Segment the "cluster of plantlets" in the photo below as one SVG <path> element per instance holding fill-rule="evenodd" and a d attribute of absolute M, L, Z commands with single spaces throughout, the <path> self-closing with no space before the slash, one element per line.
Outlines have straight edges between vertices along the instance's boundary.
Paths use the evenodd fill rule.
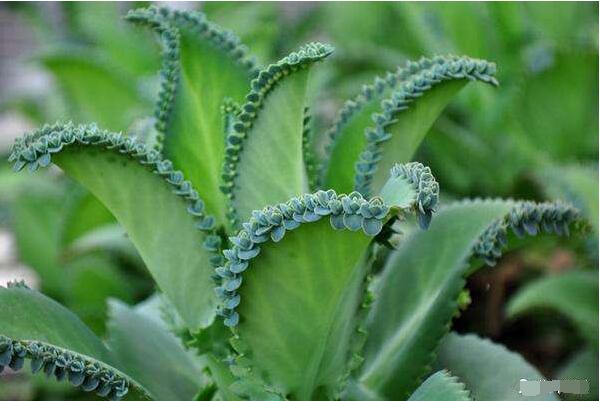
<path fill-rule="evenodd" d="M 154 144 L 149 145 L 126 135 L 108 132 L 93 125 L 57 124 L 46 126 L 16 142 L 10 157 L 16 170 L 36 170 L 53 162 L 102 201 L 127 232 L 169 305 L 171 327 L 200 357 L 190 365 L 202 364 L 195 386 L 187 386 L 189 374 L 173 366 L 187 363 L 190 356 L 178 348 L 176 362 L 168 355 L 146 356 L 158 347 L 132 330 L 125 336 L 128 308 L 114 308 L 108 347 L 69 311 L 33 290 L 16 286 L 0 289 L 1 363 L 18 369 L 26 357 L 38 371 L 40 354 L 32 351 L 33 344 L 47 354 L 63 350 L 43 364 L 58 379 L 67 376 L 72 383 L 111 399 L 234 400 L 388 400 L 404 398 L 423 399 L 440 392 L 448 399 L 464 401 L 471 398 L 460 381 L 444 371 L 431 375 L 437 348 L 456 313 L 465 275 L 479 267 L 478 256 L 491 265 L 509 244 L 509 227 L 516 235 L 545 233 L 568 234 L 568 226 L 582 221 L 577 211 L 567 204 L 488 200 L 476 200 L 440 205 L 439 186 L 429 168 L 409 160 L 439 114 L 458 91 L 472 80 L 496 85 L 494 63 L 452 56 L 421 60 L 375 81 L 342 109 L 328 134 L 332 139 L 327 157 L 320 161 L 314 151 L 314 133 L 308 129 L 307 107 L 311 107 L 310 71 L 334 51 L 330 46 L 312 42 L 267 68 L 255 70 L 239 40 L 199 14 L 153 7 L 131 12 L 127 19 L 150 27 L 159 36 L 164 46 L 161 90 L 158 96 Z M 145 322 L 162 342 L 158 346 L 176 347 L 164 337 L 164 327 Z M 45 324 L 40 326 L 22 317 L 29 314 Z M 399 289 L 414 281 L 405 293 Z M 132 350 L 126 344 L 140 341 Z"/>

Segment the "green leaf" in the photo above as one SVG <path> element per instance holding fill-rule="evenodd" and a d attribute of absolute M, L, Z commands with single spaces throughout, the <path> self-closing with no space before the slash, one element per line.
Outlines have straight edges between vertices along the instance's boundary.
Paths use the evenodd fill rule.
<path fill-rule="evenodd" d="M 130 308 L 118 300 L 110 300 L 109 305 L 110 310 L 109 331 L 109 343 L 119 362 L 127 371 L 132 373 L 152 394 L 157 400 L 172 401 L 190 401 L 198 391 L 203 381 L 203 374 L 193 359 L 182 347 L 179 339 L 155 322 Z"/>
<path fill-rule="evenodd" d="M 308 180 L 303 161 L 303 148 L 304 114 L 307 103 L 310 66 L 331 54 L 333 50 L 330 46 L 317 43 L 310 43 L 260 72 L 257 78 L 252 81 L 252 89 L 234 127 L 234 131 L 227 136 L 226 158 L 223 167 L 223 189 L 230 199 L 232 218 L 237 223 L 248 219 L 252 211 L 268 205 L 283 202 L 292 197 L 308 192 Z"/>
<path fill-rule="evenodd" d="M 77 33 L 88 38 L 94 45 L 94 49 L 110 57 L 120 68 L 137 77 L 152 74 L 159 68 L 160 62 L 155 46 L 147 32 L 140 32 L 122 19 L 122 8 L 118 3 L 107 2 L 81 3 L 73 3 L 69 5 L 72 12 L 73 23 L 76 25 Z"/>
<path fill-rule="evenodd" d="M 598 223 L 599 219 L 598 210 L 598 170 L 590 166 L 576 165 L 561 166 L 549 167 L 539 172 L 536 176 L 538 182 L 541 188 L 547 195 L 551 199 L 562 199 L 570 201 L 580 209 L 594 227 L 596 232 L 598 232 Z"/>
<path fill-rule="evenodd" d="M 354 316 L 363 295 L 363 281 L 366 274 L 365 257 L 370 238 L 362 233 L 348 231 L 338 232 L 330 228 L 328 220 L 309 225 L 292 233 L 279 244 L 268 244 L 262 247 L 260 257 L 244 277 L 244 285 L 240 292 L 243 301 L 238 309 L 241 321 L 238 330 L 241 340 L 247 344 L 252 353 L 251 359 L 253 367 L 262 372 L 267 372 L 274 385 L 286 394 L 293 394 L 299 400 L 310 400 L 313 392 L 320 384 L 332 388 L 345 366 L 348 343 L 357 323 Z"/>
<path fill-rule="evenodd" d="M 458 335 L 450 332 L 438 348 L 438 355 L 436 365 L 440 368 L 444 368 L 466 385 L 467 389 L 471 392 L 473 399 L 480 401 L 511 401 L 524 399 L 518 393 L 521 379 L 532 380 L 546 380 L 541 374 L 518 354 L 510 351 L 500 344 L 494 344 L 489 340 L 480 338 L 474 335 Z M 544 394 L 539 396 L 526 398 L 533 400 L 558 401 L 558 397 L 553 394 Z"/>
<path fill-rule="evenodd" d="M 88 121 L 94 121 L 103 126 L 115 131 L 126 130 L 136 119 L 148 113 L 149 105 L 141 97 L 135 84 L 128 75 L 119 73 L 119 68 L 91 53 L 71 49 L 44 55 L 41 59 L 44 65 L 55 77 L 67 100 L 69 114 L 63 117 L 82 123 Z"/>
<path fill-rule="evenodd" d="M 54 162 L 104 203 L 124 228 L 159 286 L 175 306 L 191 330 L 209 326 L 214 319 L 216 299 L 212 289 L 214 285 L 211 279 L 212 270 L 210 259 L 219 242 L 219 238 L 211 234 L 214 221 L 203 214 L 202 203 L 197 193 L 179 172 L 174 171 L 170 162 L 162 159 L 155 151 L 147 152 L 143 145 L 132 139 L 100 130 L 94 126 L 55 125 L 45 127 L 15 143 L 11 157 L 17 169 L 27 166 L 32 169 Z M 207 231 L 207 236 L 199 230 Z"/>
<path fill-rule="evenodd" d="M 68 246 L 78 239 L 87 234 L 102 227 L 110 225 L 115 223 L 115 219 L 110 212 L 95 196 L 88 192 L 77 186 L 71 190 L 62 222 L 61 232 L 62 242 L 63 246 Z"/>
<path fill-rule="evenodd" d="M 550 60 L 548 66 L 531 66 L 532 72 L 525 76 L 519 90 L 521 96 L 512 103 L 515 115 L 522 126 L 524 136 L 537 151 L 537 155 L 552 160 L 572 160 L 576 157 L 594 159 L 598 151 L 598 144 L 596 140 L 598 129 L 596 125 L 598 105 L 598 95 L 593 89 L 598 85 L 598 52 L 581 52 L 571 48 L 567 51 L 556 52 L 551 48 L 542 48 L 535 59 Z M 562 93 L 560 103 L 547 93 Z M 558 10 L 548 9 L 549 14 L 559 14 Z M 568 27 L 570 32 L 573 27 Z"/>
<path fill-rule="evenodd" d="M 489 201 L 458 204 L 445 208 L 436 215 L 427 231 L 417 231 L 402 241 L 398 249 L 390 257 L 375 289 L 376 299 L 369 316 L 368 336 L 365 348 L 365 362 L 359 376 L 362 385 L 387 397 L 407 396 L 414 390 L 420 379 L 426 372 L 425 366 L 431 362 L 433 350 L 447 330 L 447 326 L 456 310 L 456 300 L 464 284 L 463 276 L 466 269 L 466 263 L 477 240 L 489 225 L 509 212 L 512 205 L 508 202 L 496 202 Z"/>
<path fill-rule="evenodd" d="M 12 216 L 10 223 L 15 239 L 19 260 L 34 269 L 41 279 L 41 285 L 44 290 L 53 295 L 61 295 L 65 285 L 63 278 L 64 271 L 58 261 L 61 249 L 60 244 L 60 238 L 63 210 L 59 193 L 33 188 L 26 191 L 18 191 L 19 195 L 10 208 Z"/>
<path fill-rule="evenodd" d="M 460 383 L 456 378 L 452 376 L 446 371 L 438 371 L 427 379 L 411 396 L 408 401 L 470 401 L 469 393 L 466 390 L 464 384 Z"/>
<path fill-rule="evenodd" d="M 268 378 L 265 389 L 300 400 L 309 400 L 320 397 L 335 397 L 338 382 L 350 363 L 349 356 L 353 338 L 360 322 L 357 312 L 362 302 L 368 267 L 370 237 L 378 234 L 386 221 L 396 213 L 415 210 L 415 203 L 402 210 L 393 204 L 392 213 L 379 197 L 367 202 L 360 194 L 340 195 L 332 190 L 292 199 L 287 203 L 257 211 L 236 237 L 231 237 L 232 247 L 224 252 L 227 263 L 216 270 L 222 282 L 217 291 L 222 300 L 221 311 L 227 326 L 235 326 L 234 346 L 240 356 L 233 372 L 243 377 L 250 374 L 255 379 Z"/>
<path fill-rule="evenodd" d="M 223 398 L 224 401 L 239 401 L 242 400 L 231 391 L 230 386 L 235 382 L 235 378 L 225 364 L 217 359 L 214 355 L 206 354 L 206 363 L 212 377 L 217 384 L 219 393 Z"/>
<path fill-rule="evenodd" d="M 439 196 L 439 185 L 433 176 L 429 167 L 417 162 L 403 164 L 396 164 L 391 170 L 391 176 L 383 187 L 380 195 L 386 204 L 401 208 L 408 208 L 414 205 L 420 226 L 424 229 L 429 226 L 433 212 L 436 208 Z"/>
<path fill-rule="evenodd" d="M 389 72 L 385 75 L 385 79 L 376 76 L 372 84 L 363 86 L 361 93 L 344 103 L 332 125 L 326 133 L 330 142 L 327 146 L 327 154 L 322 179 L 326 188 L 332 188 L 339 192 L 350 192 L 354 186 L 355 165 L 367 142 L 364 131 L 373 124 L 373 114 L 380 109 L 382 100 L 390 96 L 394 89 L 413 78 L 431 66 L 433 60 L 424 58 L 416 62 L 408 61 L 404 68 L 399 68 L 393 73 Z"/>
<path fill-rule="evenodd" d="M 507 317 L 514 318 L 541 309 L 548 309 L 555 310 L 573 321 L 581 336 L 588 340 L 592 346 L 598 346 L 598 272 L 586 271 L 570 271 L 559 275 L 543 277 L 528 284 L 522 288 L 512 297 L 507 305 Z"/>
<path fill-rule="evenodd" d="M 244 43 L 252 43 L 252 52 L 257 58 L 259 63 L 263 63 L 273 59 L 277 41 L 283 33 L 281 30 L 283 25 L 279 19 L 280 15 L 280 8 L 278 4 L 265 2 L 231 3 L 223 2 L 215 3 L 210 3 L 202 4 L 202 9 L 211 20 L 226 28 L 234 30 Z"/>
<path fill-rule="evenodd" d="M 465 57 L 453 57 L 449 58 L 438 57 L 427 61 L 429 67 L 411 77 L 396 88 L 391 96 L 382 102 L 381 112 L 373 116 L 374 126 L 365 131 L 366 141 L 355 167 L 354 189 L 366 195 L 379 192 L 387 178 L 387 172 L 396 162 L 403 163 L 409 161 L 432 125 L 449 102 L 471 79 L 497 85 L 495 78 L 495 65 L 486 61 L 472 59 Z"/>
<path fill-rule="evenodd" d="M 126 232 L 118 223 L 110 225 L 105 225 L 90 231 L 76 239 L 73 243 L 63 250 L 63 258 L 68 259 L 99 251 L 109 251 L 117 254 L 136 266 L 144 267 L 144 264 L 137 250 L 128 237 Z"/>
<path fill-rule="evenodd" d="M 450 205 L 437 213 L 428 231 L 414 231 L 407 235 L 388 259 L 374 288 L 375 300 L 368 319 L 368 336 L 364 351 L 365 362 L 358 376 L 360 386 L 383 397 L 408 396 L 427 372 L 427 367 L 432 361 L 435 348 L 447 330 L 452 318 L 458 309 L 457 300 L 464 285 L 464 277 L 475 270 L 469 270 L 468 260 L 473 255 L 493 262 L 501 255 L 508 228 L 521 234 L 524 224 L 537 232 L 544 227 L 554 229 L 554 222 L 561 226 L 572 222 L 572 210 L 560 204 L 544 204 L 518 203 L 511 201 L 473 201 Z"/>
<path fill-rule="evenodd" d="M 561 367 L 555 376 L 558 379 L 576 379 L 587 380 L 590 384 L 590 390 L 588 395 L 572 395 L 564 394 L 566 399 L 573 400 L 581 399 L 590 401 L 598 399 L 598 380 L 596 380 L 599 371 L 598 366 L 598 353 L 597 349 L 591 348 L 586 348 L 574 354 L 571 358 L 567 360 L 566 364 Z"/>
<path fill-rule="evenodd" d="M 17 370 L 26 358 L 32 360 L 33 367 L 54 374 L 56 378 L 67 377 L 72 384 L 89 388 L 117 400 L 127 393 L 127 400 L 145 400 L 150 398 L 143 387 L 116 368 L 114 357 L 98 337 L 71 312 L 49 298 L 28 288 L 18 286 L 10 288 L 0 287 L 0 346 L 1 366 L 8 365 Z"/>
<path fill-rule="evenodd" d="M 97 333 L 104 333 L 106 316 L 106 299 L 111 296 L 130 302 L 134 297 L 137 287 L 128 283 L 127 277 L 122 274 L 118 267 L 109 258 L 102 254 L 90 254 L 77 258 L 66 265 L 61 277 L 67 283 L 63 296 L 66 304 L 91 328 Z"/>
<path fill-rule="evenodd" d="M 361 93 L 346 101 L 343 106 L 338 112 L 335 120 L 326 133 L 329 142 L 326 148 L 326 157 L 322 180 L 325 188 L 331 188 L 341 192 L 349 192 L 354 186 L 354 166 L 365 144 L 366 139 L 364 135 L 365 129 L 373 123 L 371 117 L 380 107 L 379 102 L 390 93 L 399 81 L 405 81 L 412 73 L 421 69 L 423 64 L 408 62 L 405 68 L 400 68 L 394 73 L 387 73 L 384 79 L 376 77 L 372 84 L 363 86 Z"/>
<path fill-rule="evenodd" d="M 160 34 L 164 45 L 161 90 L 156 108 L 157 130 L 164 135 L 163 144 L 164 155 L 173 161 L 176 168 L 181 170 L 195 186 L 206 203 L 207 210 L 217 218 L 220 223 L 225 223 L 226 201 L 218 186 L 225 149 L 223 120 L 220 109 L 227 96 L 240 103 L 247 90 L 250 79 L 255 72 L 253 64 L 246 56 L 245 48 L 236 36 L 207 20 L 202 13 L 173 11 L 166 8 L 151 7 L 130 12 L 126 18 L 131 21 L 147 25 Z"/>

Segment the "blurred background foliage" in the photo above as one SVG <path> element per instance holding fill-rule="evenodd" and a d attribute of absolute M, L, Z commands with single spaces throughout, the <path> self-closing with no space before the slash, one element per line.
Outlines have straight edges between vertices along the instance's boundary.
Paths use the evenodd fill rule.
<path fill-rule="evenodd" d="M 436 123 L 418 152 L 417 159 L 431 167 L 440 182 L 445 200 L 466 196 L 499 196 L 537 200 L 566 199 L 582 209 L 591 222 L 591 239 L 575 237 L 557 247 L 555 240 L 538 241 L 525 252 L 518 249 L 506 256 L 496 267 L 482 270 L 469 280 L 464 312 L 455 322 L 456 330 L 481 333 L 519 352 L 548 377 L 598 377 L 598 3 L 432 3 L 388 2 L 316 3 L 209 2 L 203 3 L 171 3 L 173 7 L 202 9 L 210 19 L 235 32 L 263 64 L 271 63 L 308 40 L 321 40 L 335 45 L 335 56 L 322 65 L 315 81 L 314 130 L 321 155 L 327 138 L 323 135 L 344 100 L 358 94 L 362 85 L 411 59 L 438 54 L 464 54 L 497 62 L 500 89 L 472 86 L 465 90 Z M 35 175 L 15 175 L 10 172 L 5 157 L 12 139 L 26 129 L 57 120 L 94 121 L 102 127 L 152 139 L 152 108 L 159 86 L 160 48 L 148 32 L 129 25 L 120 17 L 144 3 L 0 3 L 0 156 L 0 240 L 0 281 L 21 276 L 75 311 L 100 335 L 104 332 L 107 296 L 133 305 L 151 295 L 154 289 L 138 255 L 112 216 L 94 197 L 55 170 Z M 0 376 L 0 400 L 61 400 L 82 397 L 61 384 L 20 376 Z M 599 398 L 596 381 L 590 398 Z"/>

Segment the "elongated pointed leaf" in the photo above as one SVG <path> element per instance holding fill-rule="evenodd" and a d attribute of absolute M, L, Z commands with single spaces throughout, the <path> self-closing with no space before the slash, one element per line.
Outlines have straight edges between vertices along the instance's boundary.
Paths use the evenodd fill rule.
<path fill-rule="evenodd" d="M 23 366 L 24 360 L 31 360 L 32 368 L 36 371 L 42 370 L 58 379 L 65 377 L 74 385 L 118 400 L 125 396 L 127 400 L 149 400 L 148 392 L 139 384 L 117 369 L 114 357 L 98 337 L 71 312 L 52 300 L 39 293 L 21 286 L 9 288 L 0 287 L 0 367 L 9 366 L 16 370 Z"/>
<path fill-rule="evenodd" d="M 565 208 L 560 204 L 542 204 L 535 206 L 529 203 L 520 204 L 512 201 L 472 201 L 449 206 L 438 213 L 427 231 L 415 231 L 402 241 L 398 249 L 392 253 L 375 288 L 375 302 L 369 316 L 367 342 L 364 350 L 365 362 L 358 377 L 361 386 L 384 397 L 408 396 L 416 387 L 427 370 L 426 366 L 431 363 L 436 345 L 447 331 L 448 326 L 457 310 L 457 300 L 464 283 L 464 277 L 469 271 L 468 260 L 471 255 L 493 260 L 499 257 L 505 240 L 507 227 L 512 227 L 515 232 L 522 232 L 524 224 L 534 228 L 546 227 L 554 231 L 552 222 L 570 223 L 575 217 L 571 208 Z"/>
<path fill-rule="evenodd" d="M 53 161 L 101 200 L 123 226 L 159 286 L 176 307 L 190 329 L 195 330 L 209 325 L 213 320 L 216 301 L 211 278 L 210 249 L 216 249 L 219 242 L 218 237 L 202 234 L 201 229 L 210 234 L 214 221 L 203 213 L 203 205 L 196 192 L 180 172 L 174 171 L 171 162 L 161 159 L 155 151 L 147 152 L 142 145 L 130 139 L 98 129 L 94 126 L 47 126 L 16 143 L 11 157 L 17 169 L 28 166 L 32 171 Z"/>
<path fill-rule="evenodd" d="M 115 353 L 119 362 L 127 371 L 132 373 L 158 400 L 171 401 L 191 401 L 203 383 L 203 374 L 192 358 L 183 348 L 179 339 L 155 322 L 135 311 L 119 301 L 111 300 L 109 304 L 110 309 L 109 334 L 111 350 Z"/>
<path fill-rule="evenodd" d="M 227 263 L 216 271 L 223 279 L 217 291 L 222 299 L 221 312 L 224 316 L 226 325 L 235 326 L 236 340 L 235 346 L 240 356 L 235 369 L 240 376 L 250 375 L 259 380 L 267 377 L 266 384 L 282 397 L 289 396 L 299 400 L 311 400 L 318 395 L 334 397 L 341 375 L 349 371 L 355 361 L 350 359 L 360 322 L 360 310 L 369 263 L 371 237 L 379 234 L 384 224 L 393 214 L 416 210 L 416 201 L 403 207 L 393 204 L 391 209 L 378 197 L 368 202 L 358 194 L 340 195 L 331 190 L 292 199 L 287 203 L 257 211 L 236 237 L 230 238 L 234 246 L 225 252 Z"/>
<path fill-rule="evenodd" d="M 140 95 L 134 81 L 128 75 L 120 74 L 118 68 L 92 54 L 85 53 L 81 51 L 65 50 L 57 53 L 45 55 L 42 59 L 43 64 L 53 75 L 57 81 L 67 100 L 68 110 L 64 118 L 73 120 L 79 123 L 94 121 L 103 126 L 116 131 L 125 130 L 138 118 L 148 114 L 151 108 L 150 104 Z"/>
<path fill-rule="evenodd" d="M 175 167 L 183 172 L 199 191 L 206 204 L 207 210 L 217 218 L 220 223 L 225 223 L 226 205 L 225 198 L 219 189 L 220 176 L 225 147 L 223 119 L 220 108 L 227 97 L 239 102 L 243 100 L 251 78 L 255 72 L 253 64 L 246 56 L 246 49 L 232 33 L 207 20 L 202 13 L 173 11 L 167 8 L 151 7 L 130 12 L 127 18 L 131 21 L 148 25 L 160 35 L 164 45 L 162 75 L 163 81 L 156 108 L 157 129 L 164 137 L 162 143 L 164 155 L 173 161 Z"/>
<path fill-rule="evenodd" d="M 520 355 L 510 351 L 500 344 L 494 344 L 489 340 L 480 338 L 474 335 L 458 335 L 450 332 L 444 339 L 438 350 L 436 365 L 440 368 L 447 369 L 463 383 L 471 393 L 474 400 L 483 401 L 511 401 L 523 399 L 535 401 L 558 401 L 558 397 L 554 394 L 542 394 L 538 396 L 525 397 L 519 394 L 520 380 L 545 380 L 545 378 Z"/>
<path fill-rule="evenodd" d="M 512 318 L 526 314 L 539 309 L 548 309 L 555 310 L 571 320 L 579 331 L 580 335 L 588 340 L 592 346 L 598 346 L 598 272 L 586 271 L 572 271 L 556 276 L 544 277 L 530 283 L 518 291 L 510 300 L 507 306 L 507 315 Z"/>
<path fill-rule="evenodd" d="M 464 384 L 460 383 L 456 378 L 452 376 L 446 371 L 438 371 L 427 379 L 411 396 L 407 401 L 470 401 L 469 393 L 466 390 Z"/>
<path fill-rule="evenodd" d="M 330 142 L 327 146 L 327 154 L 322 179 L 325 188 L 332 188 L 339 192 L 350 192 L 354 186 L 355 166 L 367 143 L 365 130 L 373 125 L 373 116 L 381 107 L 381 101 L 389 97 L 396 88 L 413 78 L 423 71 L 429 69 L 432 64 L 432 60 L 423 58 L 417 62 L 407 62 L 404 68 L 398 68 L 395 72 L 386 74 L 384 79 L 377 76 L 372 84 L 363 86 L 360 94 L 345 102 L 327 133 Z"/>
<path fill-rule="evenodd" d="M 380 113 L 373 115 L 374 125 L 365 131 L 366 143 L 355 166 L 354 189 L 366 195 L 379 192 L 387 178 L 387 172 L 396 162 L 403 163 L 409 161 L 432 125 L 449 102 L 470 80 L 478 80 L 495 85 L 495 65 L 482 60 L 477 60 L 464 57 L 455 57 L 449 58 L 437 57 L 430 62 L 430 66 L 410 77 L 407 81 L 400 84 L 389 98 L 383 101 Z"/>
<path fill-rule="evenodd" d="M 262 71 L 252 83 L 252 90 L 247 96 L 248 102 L 242 106 L 242 111 L 233 127 L 234 131 L 227 136 L 227 146 L 223 172 L 223 190 L 229 196 L 233 223 L 247 220 L 253 210 L 259 209 L 267 205 L 285 201 L 290 198 L 308 192 L 308 181 L 303 158 L 303 147 L 304 115 L 307 104 L 307 94 L 310 66 L 333 52 L 332 47 L 318 43 L 311 43 Z"/>

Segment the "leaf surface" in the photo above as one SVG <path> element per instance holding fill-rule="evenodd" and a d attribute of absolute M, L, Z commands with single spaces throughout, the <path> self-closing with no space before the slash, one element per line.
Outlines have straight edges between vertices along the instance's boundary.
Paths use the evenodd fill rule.
<path fill-rule="evenodd" d="M 528 284 L 517 292 L 509 301 L 506 308 L 508 317 L 513 318 L 527 314 L 537 310 L 544 309 L 555 310 L 569 319 L 574 323 L 581 336 L 588 340 L 592 346 L 598 346 L 598 272 L 586 271 L 570 271 L 560 275 L 543 277 Z"/>
<path fill-rule="evenodd" d="M 385 223 L 397 213 L 401 214 L 417 209 L 418 192 L 410 204 L 387 206 L 380 197 L 367 201 L 359 194 L 339 195 L 331 190 L 291 199 L 286 203 L 256 211 L 236 237 L 231 237 L 232 247 L 224 252 L 227 262 L 216 270 L 222 281 L 216 291 L 222 300 L 221 313 L 225 318 L 225 324 L 233 327 L 236 335 L 234 346 L 240 357 L 235 369 L 241 377 L 250 374 L 256 379 L 266 381 L 272 393 L 304 401 L 320 397 L 336 397 L 338 381 L 355 361 L 351 359 L 357 339 L 362 336 L 357 331 L 363 315 L 360 311 L 369 266 L 371 237 L 380 233 Z M 426 190 L 427 186 L 413 186 L 402 180 L 392 180 L 398 191 Z M 249 382 L 242 379 L 242 385 Z"/>
<path fill-rule="evenodd" d="M 483 339 L 474 335 L 459 335 L 451 333 L 446 336 L 438 349 L 438 355 L 436 363 L 439 367 L 447 369 L 462 382 L 466 385 L 467 389 L 471 392 L 473 399 L 481 401 L 513 401 L 525 398 L 540 401 L 558 401 L 558 397 L 554 394 L 543 394 L 539 396 L 525 397 L 518 394 L 521 379 L 532 380 L 545 380 L 545 378 L 520 355 L 508 350 L 502 345 L 493 343 L 487 339 Z"/>
<path fill-rule="evenodd" d="M 68 200 L 62 223 L 61 232 L 61 239 L 63 246 L 68 246 L 78 239 L 93 231 L 112 224 L 115 224 L 115 220 L 109 210 L 92 194 L 79 188 L 72 188 Z"/>
<path fill-rule="evenodd" d="M 245 57 L 246 49 L 232 33 L 209 21 L 200 12 L 180 12 L 163 8 L 152 7 L 130 12 L 127 18 L 132 21 L 148 25 L 160 35 L 164 45 L 162 74 L 163 78 L 161 92 L 156 106 L 157 130 L 164 136 L 162 144 L 164 156 L 173 161 L 175 167 L 183 172 L 199 191 L 206 204 L 207 210 L 217 218 L 220 223 L 225 223 L 226 201 L 219 188 L 220 174 L 225 148 L 223 118 L 220 109 L 227 96 L 240 103 L 247 90 L 250 79 L 254 73 L 253 64 Z"/>
<path fill-rule="evenodd" d="M 456 205 L 446 208 L 436 215 L 427 231 L 417 231 L 401 242 L 400 246 L 390 257 L 375 289 L 376 299 L 369 317 L 368 336 L 365 348 L 365 362 L 359 376 L 362 385 L 387 397 L 407 395 L 417 386 L 420 377 L 425 373 L 424 366 L 430 362 L 433 350 L 443 335 L 456 307 L 456 299 L 464 284 L 463 276 L 466 270 L 466 264 L 475 243 L 488 226 L 509 212 L 511 204 L 503 202 L 483 202 Z"/>
<path fill-rule="evenodd" d="M 61 294 L 65 284 L 61 278 L 63 273 L 62 267 L 58 262 L 60 251 L 60 236 L 63 210 L 60 200 L 60 195 L 54 191 L 48 191 L 34 188 L 27 190 L 18 190 L 19 196 L 11 208 L 11 229 L 15 236 L 15 243 L 20 261 L 35 269 L 41 280 L 41 285 L 44 290 L 53 295 Z"/>
<path fill-rule="evenodd" d="M 71 312 L 56 302 L 35 291 L 26 288 L 16 287 L 8 288 L 0 287 L 0 335 L 4 336 L 4 342 L 8 337 L 13 343 L 13 354 L 10 362 L 15 366 L 23 358 L 34 360 L 40 358 L 33 353 L 36 346 L 42 346 L 49 347 L 68 361 L 79 360 L 89 363 L 100 363 L 100 367 L 114 375 L 119 381 L 124 380 L 129 383 L 127 400 L 143 400 L 149 398 L 146 391 L 136 382 L 115 368 L 116 364 L 113 356 L 100 339 Z M 51 359 L 44 359 L 42 370 L 57 363 L 57 367 L 53 370 L 56 375 L 60 374 L 61 364 L 58 356 Z M 76 365 L 71 362 L 66 364 L 67 376 L 72 383 L 76 379 L 76 375 L 72 373 Z M 27 353 L 19 355 L 14 346 L 15 341 L 27 347 Z M 84 386 L 89 379 L 86 366 L 84 371 L 86 380 L 82 382 Z M 5 349 L 6 345 L 2 345 L 3 363 L 7 354 Z M 101 380 L 96 388 L 99 392 L 103 385 Z M 116 390 L 110 388 L 111 394 Z"/>
<path fill-rule="evenodd" d="M 317 43 L 311 43 L 284 58 L 260 72 L 258 77 L 252 82 L 252 90 L 249 95 L 232 133 L 227 136 L 227 155 L 224 165 L 223 177 L 225 181 L 224 190 L 229 194 L 234 219 L 239 222 L 247 220 L 253 211 L 268 205 L 286 201 L 291 198 L 308 192 L 308 180 L 304 164 L 303 149 L 304 116 L 307 103 L 309 76 L 311 65 L 329 55 L 334 50 L 329 46 Z"/>
<path fill-rule="evenodd" d="M 325 188 L 332 188 L 340 192 L 350 192 L 354 186 L 355 166 L 361 153 L 367 145 L 366 130 L 374 124 L 373 117 L 382 107 L 381 103 L 383 99 L 388 99 L 395 89 L 419 75 L 431 67 L 433 60 L 424 58 L 416 62 L 408 61 L 405 66 L 385 75 L 385 80 L 377 76 L 372 84 L 363 86 L 361 93 L 345 102 L 328 132 L 330 142 L 327 146 L 327 157 L 323 180 Z M 403 162 L 399 158 L 397 162 Z"/>
<path fill-rule="evenodd" d="M 42 58 L 43 65 L 54 75 L 68 102 L 68 114 L 63 117 L 80 123 L 94 121 L 103 126 L 116 131 L 126 130 L 136 119 L 148 113 L 150 109 L 149 105 L 140 95 L 134 83 L 128 79 L 127 75 L 119 74 L 119 69 L 91 54 L 68 50 L 46 55 Z"/>
<path fill-rule="evenodd" d="M 28 165 L 30 169 L 53 162 L 85 187 L 103 202 L 124 228 L 159 286 L 175 306 L 191 330 L 209 326 L 214 319 L 216 300 L 211 279 L 212 269 L 209 260 L 213 254 L 207 249 L 216 249 L 218 238 L 205 234 L 199 230 L 210 231 L 213 221 L 202 213 L 202 204 L 197 194 L 179 172 L 174 171 L 170 162 L 161 159 L 155 152 L 147 152 L 142 145 L 119 135 L 100 130 L 93 126 L 65 126 L 57 125 L 45 127 L 17 142 L 11 157 L 18 169 Z"/>
<path fill-rule="evenodd" d="M 470 81 L 478 80 L 495 85 L 495 65 L 486 61 L 471 59 L 467 57 L 437 57 L 432 60 L 425 60 L 426 67 L 398 85 L 390 97 L 382 101 L 380 113 L 373 115 L 374 125 L 365 131 L 365 145 L 355 165 L 354 189 L 366 195 L 379 192 L 387 179 L 387 172 L 396 163 L 404 163 L 410 160 L 434 122 L 453 97 Z"/>
<path fill-rule="evenodd" d="M 135 311 L 119 301 L 112 299 L 109 303 L 110 312 L 109 329 L 109 343 L 120 363 L 128 372 L 133 372 L 138 379 L 158 400 L 171 401 L 190 401 L 198 391 L 203 380 L 203 374 L 191 357 L 182 347 L 180 340 L 157 323 Z"/>
<path fill-rule="evenodd" d="M 374 287 L 375 301 L 370 313 L 367 326 L 368 336 L 364 351 L 365 362 L 358 376 L 361 386 L 384 397 L 408 396 L 422 378 L 433 358 L 433 353 L 458 309 L 457 300 L 464 285 L 464 277 L 481 267 L 481 263 L 470 271 L 468 261 L 471 256 L 475 255 L 492 263 L 500 256 L 504 246 L 508 228 L 523 234 L 526 226 L 532 235 L 543 229 L 552 232 L 564 232 L 563 225 L 573 223 L 573 210 L 561 204 L 533 204 L 529 202 L 499 201 L 470 201 L 449 206 L 437 213 L 427 231 L 413 231 L 401 242 L 397 250 L 392 253 Z"/>
<path fill-rule="evenodd" d="M 456 378 L 452 376 L 446 371 L 438 371 L 429 377 L 411 396 L 408 401 L 470 401 L 471 399 L 463 384 L 459 382 Z"/>

